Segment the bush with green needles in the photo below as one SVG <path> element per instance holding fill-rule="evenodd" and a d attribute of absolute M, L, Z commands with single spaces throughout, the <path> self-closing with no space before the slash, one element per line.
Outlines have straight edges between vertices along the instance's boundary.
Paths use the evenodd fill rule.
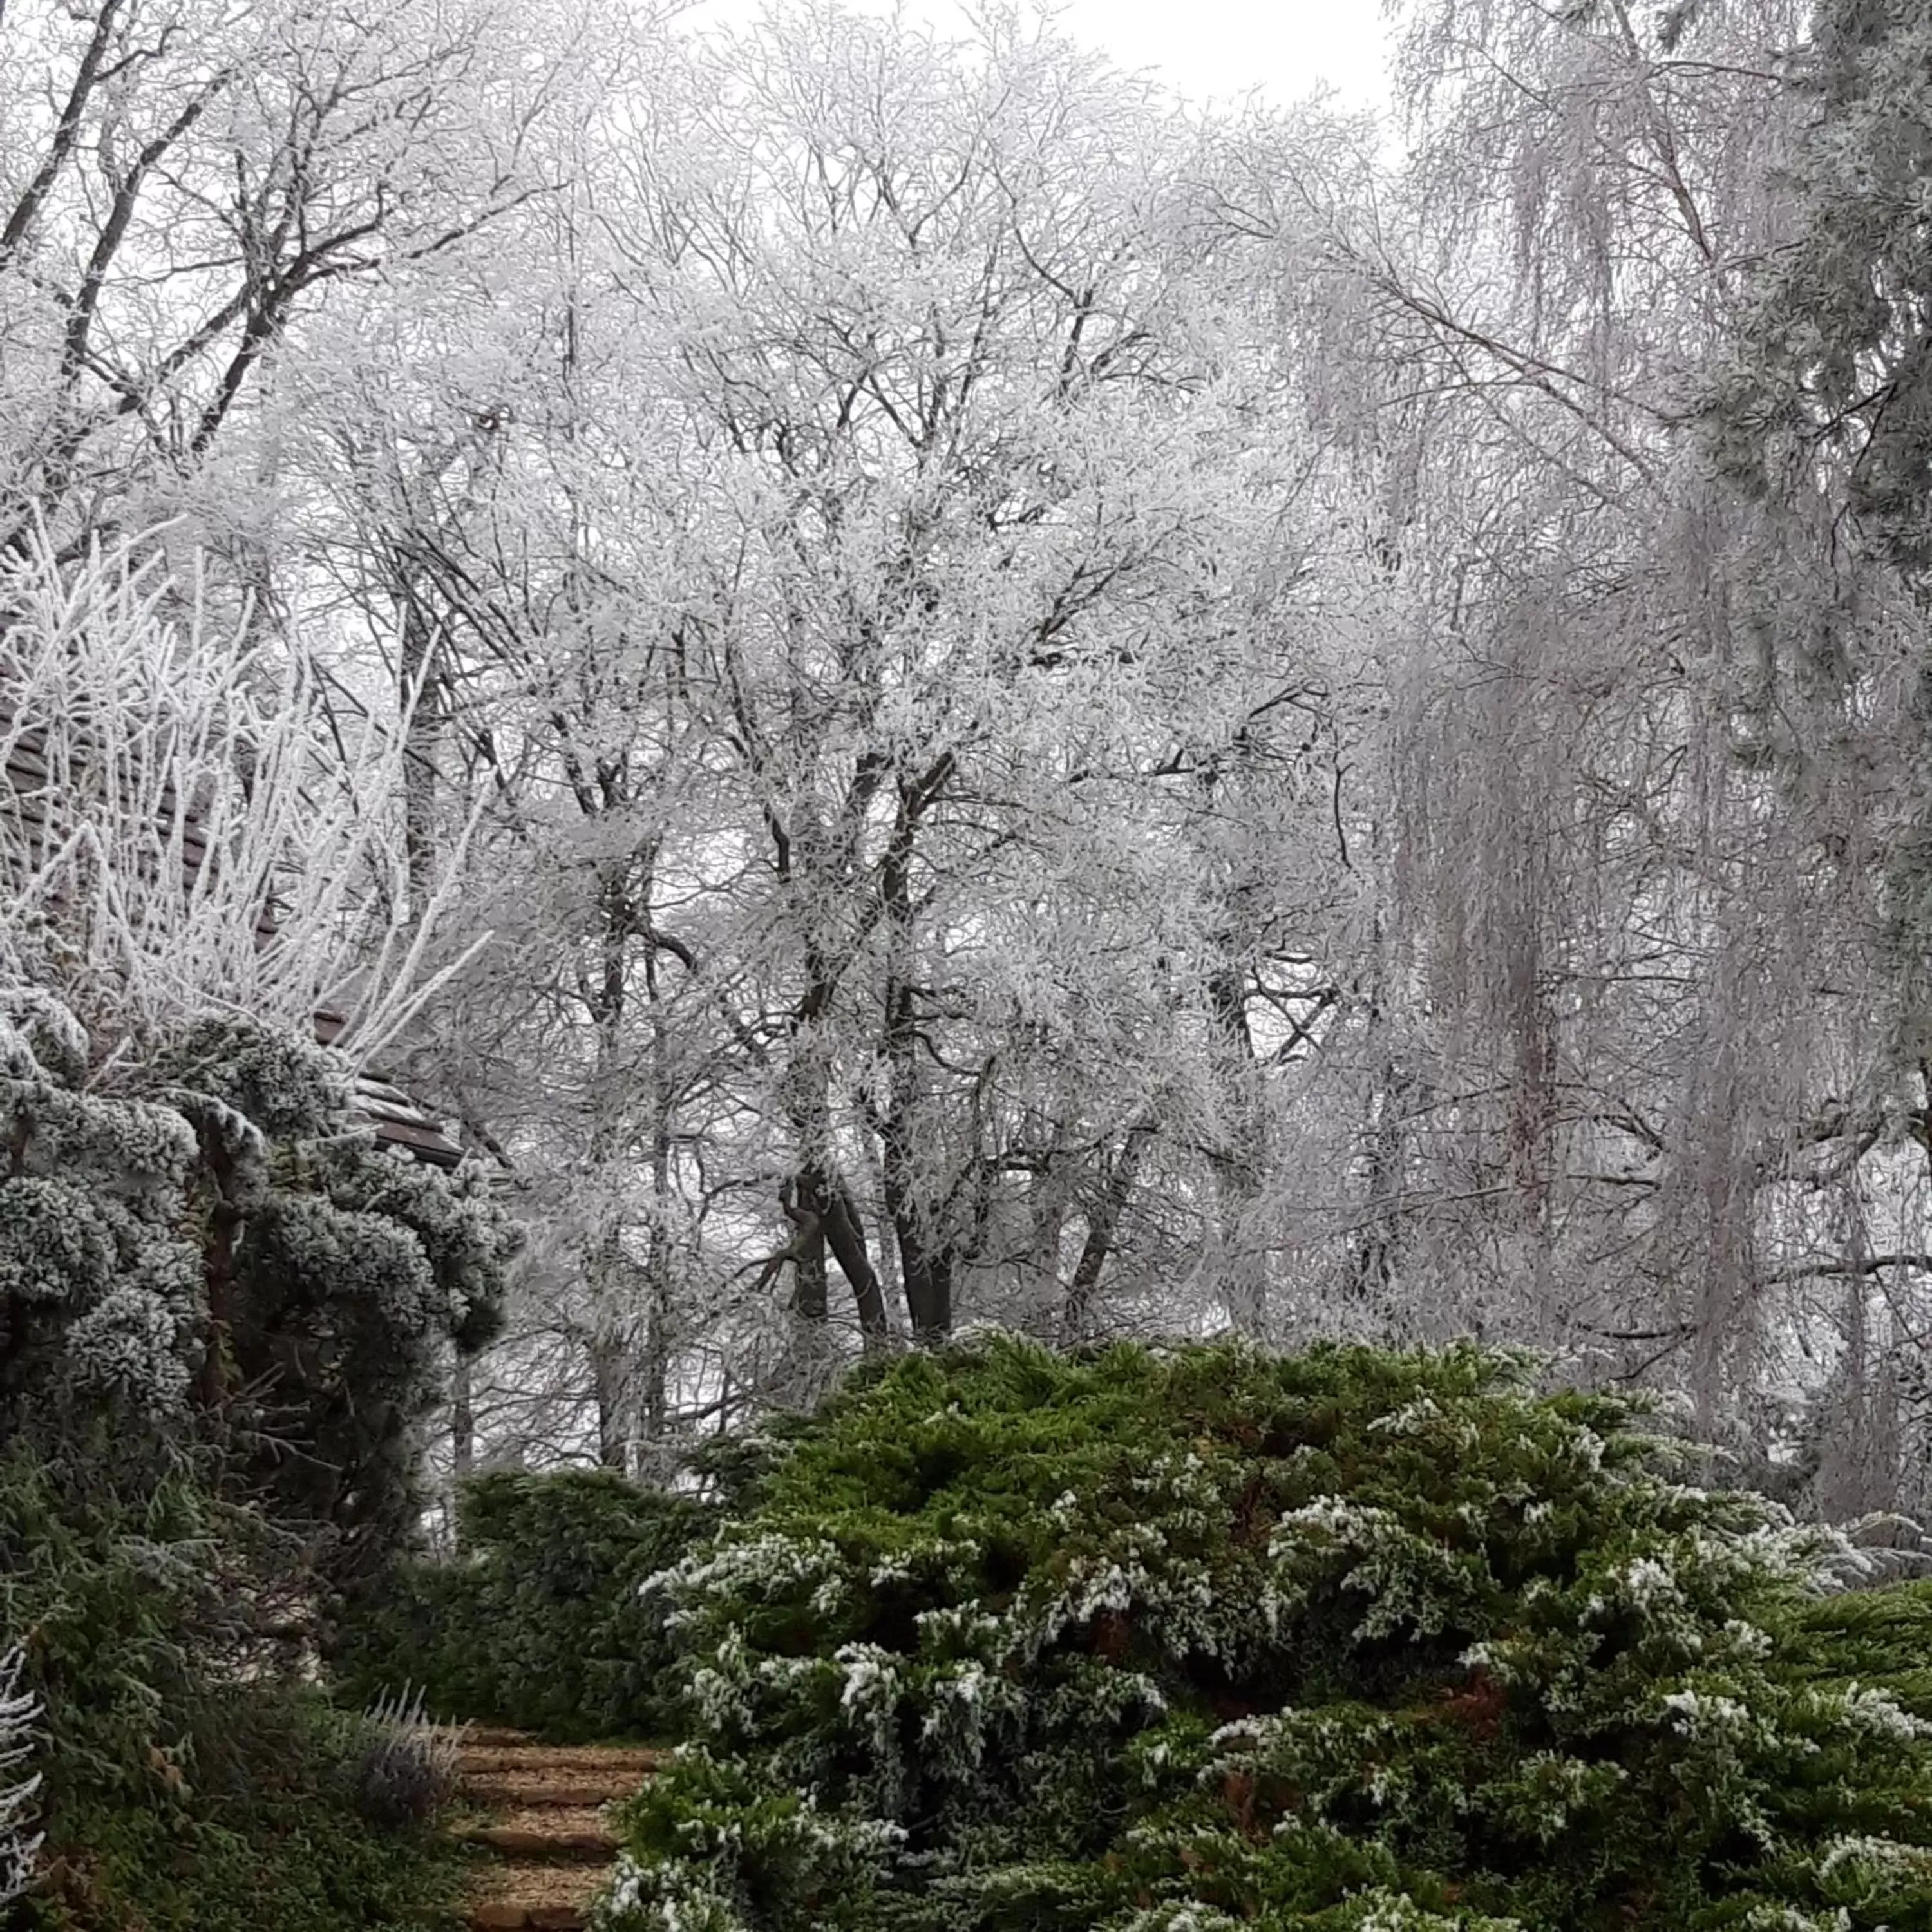
<path fill-rule="evenodd" d="M 649 1587 L 677 1634 L 693 1732 L 676 1764 L 628 1808 L 626 1857 L 604 1918 L 625 1932 L 1880 1932 L 1932 1929 L 1932 1756 L 1924 1724 L 1886 1690 L 1832 1673 L 1806 1624 L 1841 1552 L 1763 1501 L 1683 1481 L 1684 1454 L 1622 1398 L 1536 1393 L 1526 1364 L 1466 1348 L 1434 1355 L 1330 1348 L 1285 1359 L 1234 1346 L 1113 1349 L 1073 1360 L 1004 1339 L 863 1374 L 781 1452 L 741 1516 Z"/>

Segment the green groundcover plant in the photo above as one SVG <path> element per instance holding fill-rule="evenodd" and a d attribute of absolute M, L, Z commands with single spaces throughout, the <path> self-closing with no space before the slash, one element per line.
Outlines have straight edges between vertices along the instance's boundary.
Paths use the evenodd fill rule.
<path fill-rule="evenodd" d="M 865 1373 L 776 1454 L 746 1512 L 649 1586 L 680 1642 L 692 1730 L 676 1762 L 624 1814 L 626 1851 L 602 1920 L 624 1932 L 1920 1932 L 1932 1927 L 1932 1756 L 1924 1723 L 1887 1689 L 1834 1673 L 1808 1626 L 1844 1552 L 1766 1502 L 1684 1481 L 1687 1456 L 1625 1399 L 1536 1393 L 1527 1364 L 1466 1348 L 1431 1355 L 1329 1348 L 1285 1359 L 1232 1346 L 1111 1349 L 1074 1360 L 1003 1339 Z M 1839 1632 L 1840 1656 L 1888 1645 Z"/>
<path fill-rule="evenodd" d="M 101 1479 L 111 1450 L 96 1437 L 70 1462 L 56 1462 L 17 1444 L 0 1456 L 0 1634 L 17 1640 L 18 1684 L 33 1708 L 22 1767 L 34 1777 L 28 1822 L 40 1844 L 26 1894 L 0 1908 L 0 1923 L 29 1932 L 415 1932 L 460 1922 L 460 1859 L 432 1804 L 400 1816 L 370 1772 L 398 1754 L 388 1733 L 359 1713 L 339 1708 L 272 1664 L 252 1634 L 260 1594 L 274 1582 L 284 1539 L 210 1491 L 185 1458 L 157 1480 L 119 1490 Z"/>
<path fill-rule="evenodd" d="M 664 1736 L 674 1724 L 671 1659 L 661 1604 L 640 1594 L 639 1584 L 676 1559 L 712 1527 L 716 1512 L 692 1497 L 642 1487 L 610 1472 L 574 1470 L 544 1474 L 494 1472 L 464 1484 L 458 1499 L 461 1558 L 401 1563 L 366 1598 L 350 1605 L 335 1645 L 334 1676 L 341 1694 L 353 1702 L 413 1691 L 438 1715 L 511 1724 L 557 1742 Z"/>

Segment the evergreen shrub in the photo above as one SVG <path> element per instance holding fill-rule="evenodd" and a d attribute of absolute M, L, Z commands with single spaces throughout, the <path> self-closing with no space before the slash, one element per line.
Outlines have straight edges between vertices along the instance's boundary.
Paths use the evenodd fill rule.
<path fill-rule="evenodd" d="M 1805 1606 L 1798 1614 L 1796 1633 L 1802 1648 L 1793 1668 L 1813 1680 L 1854 1682 L 1882 1689 L 1915 1718 L 1932 1724 L 1932 1579 L 1922 1579 L 1828 1597 Z"/>
<path fill-rule="evenodd" d="M 1075 1360 L 999 1340 L 860 1374 L 769 1470 L 746 1511 L 648 1588 L 678 1640 L 692 1725 L 676 1762 L 625 1810 L 625 1851 L 602 1922 L 625 1932 L 1926 1932 L 1932 1918 L 1932 1760 L 1923 1724 L 1886 1692 L 1818 1668 L 1805 1625 L 1841 1552 L 1762 1500 L 1684 1481 L 1684 1456 L 1624 1399 L 1535 1393 L 1526 1364 L 1465 1348 L 1435 1355 L 1330 1348 L 1284 1359 L 1231 1346 L 1111 1349 Z"/>
<path fill-rule="evenodd" d="M 418 1426 L 441 1396 L 448 1352 L 480 1348 L 500 1326 L 505 1271 L 519 1235 L 474 1172 L 449 1174 L 379 1148 L 353 1112 L 348 1064 L 326 1047 L 236 1021 L 200 1023 L 142 1062 L 89 1073 L 91 1041 L 72 1016 L 34 988 L 0 988 L 0 1441 L 16 1436 L 54 1449 L 74 1432 L 104 1423 L 122 1444 L 218 1445 L 224 1489 L 308 1537 L 326 1584 L 352 1592 L 406 1545 L 419 1510 Z"/>
<path fill-rule="evenodd" d="M 674 1562 L 712 1527 L 716 1513 L 692 1497 L 643 1488 L 610 1472 L 577 1470 L 542 1474 L 494 1472 L 464 1484 L 458 1502 L 460 1560 L 400 1564 L 367 1600 L 351 1607 L 339 1633 L 334 1664 L 342 1696 L 361 1700 L 415 1693 L 438 1715 L 511 1725 L 560 1742 L 667 1736 L 674 1724 L 670 1655 L 660 1605 L 640 1592 L 644 1580 Z"/>
<path fill-rule="evenodd" d="M 400 1932 L 450 1919 L 460 1882 L 457 1857 L 428 1816 L 386 1828 L 370 1818 L 362 1774 L 374 1739 L 370 1724 L 272 1672 L 250 1636 L 253 1602 L 273 1586 L 278 1542 L 201 1485 L 185 1461 L 139 1492 L 117 1490 L 98 1474 L 110 1459 L 91 1444 L 70 1464 L 52 1463 L 18 1443 L 0 1459 L 0 1629 L 20 1640 L 20 1686 L 36 1707 L 29 1743 L 34 1829 L 44 1833 L 31 1891 L 0 1918 L 36 1932 Z"/>

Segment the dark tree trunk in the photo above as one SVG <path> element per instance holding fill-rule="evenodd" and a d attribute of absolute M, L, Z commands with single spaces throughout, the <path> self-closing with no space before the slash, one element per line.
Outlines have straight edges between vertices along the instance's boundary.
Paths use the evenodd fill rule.
<path fill-rule="evenodd" d="M 879 891 L 890 944 L 880 1048 L 890 1072 L 890 1097 L 873 1120 L 880 1139 L 884 1191 L 900 1264 L 901 1282 L 914 1337 L 922 1344 L 942 1339 L 951 1332 L 956 1252 L 944 1226 L 935 1175 L 920 1172 L 919 1018 L 914 979 L 914 949 L 911 871 L 918 826 L 923 812 L 945 782 L 952 761 L 943 758 L 922 781 L 901 780 L 892 837 L 881 862 Z"/>
<path fill-rule="evenodd" d="M 819 1216 L 826 1241 L 853 1292 L 862 1336 L 868 1348 L 878 1346 L 890 1338 L 890 1324 L 883 1290 L 869 1256 L 862 1217 L 842 1178 L 815 1165 L 802 1175 L 798 1191 L 800 1208 Z"/>
<path fill-rule="evenodd" d="M 631 1472 L 631 1374 L 627 1350 L 620 1339 L 606 1336 L 593 1340 L 590 1349 L 597 1415 L 599 1466 L 626 1475 Z"/>
<path fill-rule="evenodd" d="M 1059 1339 L 1063 1346 L 1072 1346 L 1085 1339 L 1090 1333 L 1093 1307 L 1103 1270 L 1113 1250 L 1121 1215 L 1134 1186 L 1142 1152 L 1154 1132 L 1152 1124 L 1142 1120 L 1130 1127 L 1116 1156 L 1109 1166 L 1088 1214 L 1088 1229 L 1062 1307 Z"/>
<path fill-rule="evenodd" d="M 474 1472 L 476 1429 L 471 1367 L 469 1357 L 459 1353 L 454 1364 L 452 1378 L 452 1448 L 453 1475 L 459 1484 Z"/>

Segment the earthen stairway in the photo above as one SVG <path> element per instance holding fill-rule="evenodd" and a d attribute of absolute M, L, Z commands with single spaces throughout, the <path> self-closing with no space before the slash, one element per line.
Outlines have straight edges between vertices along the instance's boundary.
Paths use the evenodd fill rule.
<path fill-rule="evenodd" d="M 632 1795 L 664 1755 L 644 1747 L 547 1747 L 512 1731 L 477 1730 L 466 1734 L 461 1746 L 461 1771 L 465 1813 L 458 1834 L 488 1856 L 478 1867 L 468 1918 L 474 1932 L 573 1932 L 586 1924 L 590 1906 L 608 1884 L 616 1845 L 602 1813 L 604 1804 Z"/>

